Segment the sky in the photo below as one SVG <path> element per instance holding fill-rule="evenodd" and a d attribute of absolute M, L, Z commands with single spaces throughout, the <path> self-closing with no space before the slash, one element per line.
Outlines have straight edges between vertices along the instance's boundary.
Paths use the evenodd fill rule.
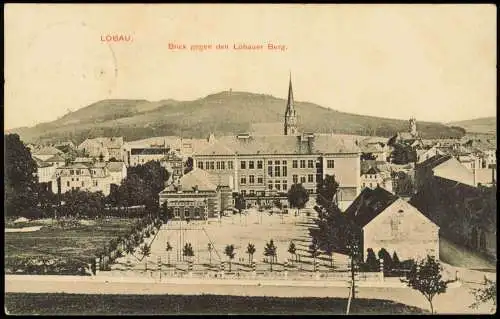
<path fill-rule="evenodd" d="M 165 99 L 192 100 L 227 90 L 269 94 L 286 99 L 290 71 L 292 76 L 295 100 L 311 102 L 344 112 L 402 119 L 414 117 L 421 121 L 449 122 L 496 115 L 496 7 L 492 5 L 349 5 L 163 4 L 92 5 L 86 4 L 8 4 L 4 7 L 5 79 L 5 130 L 54 120 L 68 112 L 104 99 L 143 99 L 154 101 Z M 234 50 L 239 44 L 262 45 L 262 50 Z M 114 34 L 130 41 L 109 42 L 105 39 Z M 206 51 L 191 50 L 191 45 L 213 45 Z M 286 46 L 285 50 L 268 50 L 268 43 Z M 185 50 L 169 50 L 169 43 L 186 46 Z M 228 44 L 228 50 L 216 50 L 215 44 Z"/>

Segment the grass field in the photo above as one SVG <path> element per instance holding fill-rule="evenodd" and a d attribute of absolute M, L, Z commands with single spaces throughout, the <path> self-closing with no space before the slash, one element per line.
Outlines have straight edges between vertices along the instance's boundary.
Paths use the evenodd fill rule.
<path fill-rule="evenodd" d="M 328 314 L 345 314 L 347 302 L 346 298 L 316 298 L 312 297 L 300 298 L 265 297 L 251 297 L 220 295 L 197 295 L 193 296 L 179 295 L 111 295 L 63 294 L 41 294 L 7 293 L 5 297 L 5 309 L 8 314 L 43 315 L 82 315 L 113 314 L 118 315 L 141 314 L 154 314 L 158 315 L 175 314 Z M 356 299 L 352 304 L 350 313 L 357 314 L 420 314 L 428 312 L 422 309 L 387 300 L 371 299 Z"/>
<path fill-rule="evenodd" d="M 43 255 L 57 257 L 83 259 L 87 259 L 93 256 L 97 249 L 102 249 L 105 243 L 107 243 L 113 238 L 126 234 L 132 225 L 135 223 L 136 219 L 123 219 L 113 218 L 108 220 L 99 221 L 72 227 L 63 227 L 56 225 L 46 225 L 38 231 L 31 232 L 5 233 L 5 257 L 26 257 L 39 256 Z"/>

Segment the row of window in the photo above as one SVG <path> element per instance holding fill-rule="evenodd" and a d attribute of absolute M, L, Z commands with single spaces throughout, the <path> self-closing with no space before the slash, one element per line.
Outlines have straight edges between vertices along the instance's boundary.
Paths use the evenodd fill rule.
<path fill-rule="evenodd" d="M 233 169 L 233 161 L 204 161 L 198 161 L 196 166 L 200 169 L 211 170 L 216 170 L 214 169 L 221 170 L 225 170 L 227 166 L 227 169 Z"/>
<path fill-rule="evenodd" d="M 201 208 L 199 207 L 189 206 L 191 207 L 184 207 L 184 216 L 189 216 L 200 217 L 201 215 Z M 178 207 L 174 207 L 173 212 L 174 210 L 174 216 L 176 217 L 180 217 L 180 208 Z M 193 213 L 195 214 L 191 214 L 191 212 Z"/>
<path fill-rule="evenodd" d="M 307 181 L 309 183 L 313 183 L 314 181 L 314 174 L 308 174 L 307 177 L 307 180 L 306 178 L 306 176 L 300 176 L 300 183 L 307 183 L 306 182 L 306 179 Z M 297 175 L 292 175 L 292 180 L 294 184 L 295 184 L 299 183 L 299 176 Z"/>
<path fill-rule="evenodd" d="M 97 186 L 96 187 L 98 186 L 98 181 L 96 180 L 93 181 L 93 186 Z M 67 181 L 67 187 L 70 187 L 70 181 Z M 83 180 L 81 183 L 82 187 L 86 186 L 85 185 Z M 78 178 L 75 180 L 78 181 Z M 74 181 L 73 179 L 72 177 L 72 181 Z"/>
<path fill-rule="evenodd" d="M 233 169 L 233 161 L 197 161 L 197 167 L 201 169 L 212 170 L 218 170 Z M 256 161 L 240 161 L 240 169 L 263 169 L 263 160 L 258 160 Z M 292 160 L 292 168 L 315 168 L 315 160 Z M 282 165 L 283 171 L 286 172 L 287 164 L 287 160 L 277 160 L 275 161 L 268 161 L 268 171 L 273 166 L 279 170 L 280 165 Z M 327 160 L 327 168 L 334 168 L 334 160 Z M 270 176 L 272 176 L 272 172 L 271 170 Z"/>
<path fill-rule="evenodd" d="M 249 175 L 248 178 L 248 183 L 251 184 L 255 184 L 255 179 L 257 182 L 257 184 L 262 184 L 263 182 L 263 178 L 262 176 L 258 176 L 256 180 L 254 175 Z M 247 183 L 247 179 L 246 176 L 241 176 L 240 179 L 240 184 L 244 185 L 245 184 Z"/>

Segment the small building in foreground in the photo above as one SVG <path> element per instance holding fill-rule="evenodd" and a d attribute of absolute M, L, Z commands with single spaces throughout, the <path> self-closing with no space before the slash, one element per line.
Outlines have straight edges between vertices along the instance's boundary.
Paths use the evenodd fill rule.
<path fill-rule="evenodd" d="M 222 185 L 217 185 L 211 181 L 212 177 L 208 173 L 203 170 L 195 168 L 187 174 L 182 176 L 179 181 L 168 186 L 159 194 L 159 200 L 160 208 L 166 201 L 168 208 L 172 210 L 175 219 L 184 219 L 188 218 L 192 220 L 204 220 L 208 218 L 215 218 L 219 217 L 220 212 L 227 208 L 224 207 L 228 201 L 226 197 L 231 197 L 230 189 Z"/>
<path fill-rule="evenodd" d="M 397 196 L 379 187 L 374 189 L 365 188 L 352 204 L 348 208 L 345 213 L 348 217 L 352 219 L 361 233 L 363 258 L 366 259 L 367 249 L 372 248 L 376 254 L 382 247 L 392 255 L 396 252 L 400 260 L 421 259 L 429 255 L 439 258 L 439 228 L 436 224 L 426 217 L 416 208 Z"/>

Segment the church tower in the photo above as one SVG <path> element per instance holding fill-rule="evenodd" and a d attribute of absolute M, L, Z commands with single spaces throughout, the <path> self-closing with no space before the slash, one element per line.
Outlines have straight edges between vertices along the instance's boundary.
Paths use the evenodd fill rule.
<path fill-rule="evenodd" d="M 284 133 L 284 135 L 296 135 L 298 134 L 297 127 L 297 115 L 294 106 L 293 92 L 292 87 L 291 74 L 290 72 L 289 87 L 288 96 L 285 114 Z"/>

